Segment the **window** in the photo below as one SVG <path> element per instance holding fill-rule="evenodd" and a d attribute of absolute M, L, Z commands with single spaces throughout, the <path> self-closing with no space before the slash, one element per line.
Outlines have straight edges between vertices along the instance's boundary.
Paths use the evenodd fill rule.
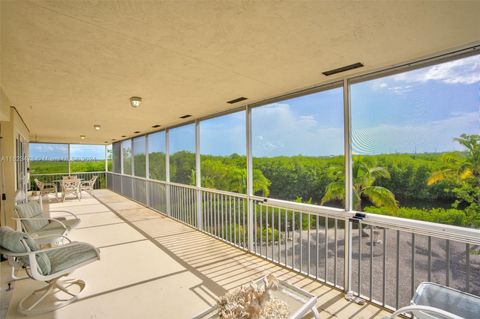
<path fill-rule="evenodd" d="M 480 127 L 479 123 L 478 92 L 480 81 L 480 55 L 461 59 L 355 84 L 351 88 L 352 128 L 354 160 L 354 209 L 370 212 L 471 227 L 480 227 L 479 197 L 480 191 L 477 174 L 480 170 L 475 158 L 479 159 Z"/>
<path fill-rule="evenodd" d="M 121 144 L 118 142 L 112 144 L 112 156 L 113 160 L 112 167 L 112 171 L 116 173 L 121 173 Z"/>
<path fill-rule="evenodd" d="M 170 165 L 170 178 L 171 182 L 186 184 L 195 185 L 195 128 L 194 124 L 190 124 L 172 129 L 169 130 L 169 143 Z"/>
<path fill-rule="evenodd" d="M 153 133 L 148 135 L 148 148 L 149 170 L 149 178 L 159 180 L 166 181 L 166 160 L 165 137 L 165 131 L 159 131 L 161 132 Z"/>
<path fill-rule="evenodd" d="M 80 172 L 88 172 L 105 171 L 105 145 L 88 145 L 72 144 L 70 147 L 71 173 Z"/>
<path fill-rule="evenodd" d="M 132 173 L 132 143 L 131 139 L 129 139 L 121 142 L 122 150 L 123 170 L 123 174 L 131 175 Z"/>
<path fill-rule="evenodd" d="M 137 176 L 142 177 L 146 177 L 146 171 L 145 142 L 145 136 L 141 136 L 133 139 L 133 151 L 134 175 Z"/>
<path fill-rule="evenodd" d="M 343 180 L 344 170 L 343 88 L 334 88 L 329 90 L 290 99 L 252 109 L 252 133 L 254 193 L 258 195 L 279 199 L 342 207 L 344 198 L 344 184 Z"/>
<path fill-rule="evenodd" d="M 245 111 L 235 113 L 205 120 L 200 123 L 201 175 L 201 182 L 203 187 L 241 193 L 246 193 L 247 188 L 246 185 L 247 174 L 246 167 L 246 122 Z"/>
<path fill-rule="evenodd" d="M 60 173 L 64 173 L 68 174 L 68 144 L 59 144 L 37 143 L 30 143 L 29 148 L 30 162 L 30 166 L 31 174 L 41 174 Z"/>

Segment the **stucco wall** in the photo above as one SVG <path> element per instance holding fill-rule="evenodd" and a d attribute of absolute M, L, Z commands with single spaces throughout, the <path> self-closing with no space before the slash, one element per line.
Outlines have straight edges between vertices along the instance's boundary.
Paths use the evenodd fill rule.
<path fill-rule="evenodd" d="M 14 205 L 14 198 L 16 190 L 16 164 L 15 160 L 16 150 L 16 136 L 19 134 L 28 141 L 29 137 L 28 129 L 25 125 L 20 117 L 14 109 L 9 107 L 9 116 L 8 121 L 0 121 L 1 129 L 2 156 L 1 160 L 2 168 L 0 171 L 1 176 L 0 181 L 1 194 L 6 193 L 6 200 L 2 202 L 2 215 L 0 220 L 2 225 L 7 225 L 14 228 L 15 224 L 12 218 L 12 212 Z"/>

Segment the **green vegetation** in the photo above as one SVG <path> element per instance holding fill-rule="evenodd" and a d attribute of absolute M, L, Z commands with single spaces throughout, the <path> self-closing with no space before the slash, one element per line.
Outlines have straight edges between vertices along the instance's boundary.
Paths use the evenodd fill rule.
<path fill-rule="evenodd" d="M 68 161 L 30 161 L 30 174 L 49 174 L 58 173 L 62 174 L 67 173 L 68 175 Z M 95 161 L 71 161 L 71 172 L 84 172 L 105 171 L 105 160 L 99 160 Z M 109 160 L 107 165 L 111 166 L 111 160 Z"/>
<path fill-rule="evenodd" d="M 353 173 L 354 209 L 375 213 L 469 227 L 480 227 L 480 135 L 463 135 L 455 140 L 466 149 L 462 152 L 411 154 L 385 154 L 366 156 L 354 155 Z M 254 192 L 257 195 L 286 200 L 313 203 L 343 208 L 344 188 L 343 156 L 327 157 L 299 156 L 253 158 Z M 229 156 L 201 155 L 202 187 L 242 193 L 246 193 L 246 157 L 241 155 L 233 154 Z M 170 156 L 171 181 L 179 183 L 195 185 L 195 153 L 181 151 Z M 32 174 L 66 172 L 67 162 L 31 162 Z M 165 180 L 165 153 L 150 153 L 150 177 Z M 104 171 L 104 161 L 72 163 L 72 171 Z M 145 170 L 144 155 L 140 155 L 135 158 L 135 169 Z M 308 219 L 304 218 L 302 222 L 303 227 L 307 228 Z"/>
<path fill-rule="evenodd" d="M 409 208 L 405 207 L 399 208 L 394 214 L 391 210 L 381 207 L 366 206 L 364 211 L 371 213 L 386 215 L 391 216 L 400 216 L 404 218 L 433 222 L 437 223 L 453 225 L 460 226 L 471 226 L 466 215 L 465 211 L 452 208 L 452 209 L 435 208 L 431 209 L 425 209 Z M 480 223 L 477 222 L 476 225 L 474 222 L 473 226 L 480 227 Z"/>

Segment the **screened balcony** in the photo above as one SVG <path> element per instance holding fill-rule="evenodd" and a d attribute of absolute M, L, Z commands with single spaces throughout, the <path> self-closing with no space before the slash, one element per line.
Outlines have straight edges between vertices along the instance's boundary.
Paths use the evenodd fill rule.
<path fill-rule="evenodd" d="M 478 96 L 480 81 L 480 2 L 253 2 L 57 1 L 0 1 L 2 61 L 0 88 L 1 226 L 16 227 L 13 211 L 17 204 L 39 200 L 46 210 L 65 209 L 80 215 L 80 226 L 69 233 L 71 239 L 89 243 L 99 248 L 103 259 L 72 274 L 87 281 L 87 288 L 75 303 L 40 318 L 192 318 L 217 302 L 224 294 L 270 273 L 319 297 L 316 306 L 323 318 L 381 318 L 408 304 L 421 282 L 432 282 L 478 296 L 480 292 L 480 134 Z M 18 318 L 17 300 L 40 284 L 30 280 L 10 281 L 8 263 L 2 262 L 1 318 Z M 82 197 L 56 201 L 57 196 L 66 193 L 62 183 L 68 175 L 85 182 L 95 177 L 94 190 L 81 192 Z M 43 195 L 41 184 L 47 182 L 52 192 Z"/>
<path fill-rule="evenodd" d="M 280 278 L 319 296 L 318 307 L 322 318 L 373 318 L 389 314 L 380 307 L 369 304 L 361 306 L 346 301 L 341 290 L 299 273 L 285 268 L 214 238 L 204 233 L 108 190 L 98 190 L 80 201 L 60 203 L 51 202 L 49 209 L 66 209 L 79 215 L 83 224 L 70 234 L 72 240 L 90 242 L 101 249 L 101 260 L 72 274 L 87 281 L 87 289 L 78 301 L 69 306 L 37 318 L 84 318 L 88 317 L 115 318 L 141 317 L 146 318 L 192 318 L 216 303 L 216 298 L 229 291 L 267 274 L 274 274 Z M 14 282 L 14 289 L 9 293 L 2 292 L 2 297 L 10 300 L 6 318 L 25 318 L 16 314 L 15 304 L 37 284 L 30 279 Z M 9 268 L 2 262 L 2 280 L 9 276 Z"/>

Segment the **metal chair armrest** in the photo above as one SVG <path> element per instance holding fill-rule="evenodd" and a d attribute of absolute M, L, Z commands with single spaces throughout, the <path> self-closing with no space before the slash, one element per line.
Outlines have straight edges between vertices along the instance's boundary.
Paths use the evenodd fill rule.
<path fill-rule="evenodd" d="M 62 235 L 43 235 L 45 236 L 40 236 L 33 238 L 32 239 L 36 241 L 44 239 L 52 238 L 53 239 L 58 239 L 62 238 L 67 240 L 69 244 L 73 242 L 66 236 Z"/>
<path fill-rule="evenodd" d="M 16 220 L 20 220 L 18 221 L 25 220 L 47 220 L 52 221 L 58 223 L 66 230 L 68 230 L 68 227 L 63 223 L 57 219 L 53 218 L 46 218 L 48 217 L 43 218 L 39 218 L 35 217 L 37 218 L 13 218 Z"/>
<path fill-rule="evenodd" d="M 60 210 L 56 210 L 54 211 L 48 211 L 48 213 L 66 213 L 72 216 L 76 219 L 80 220 L 80 218 L 75 214 L 69 211 Z"/>
<path fill-rule="evenodd" d="M 407 313 L 412 313 L 416 311 L 422 311 L 431 314 L 437 314 L 450 319 L 464 319 L 461 317 L 441 309 L 429 306 L 419 305 L 411 305 L 399 309 L 392 314 L 392 315 L 388 318 L 393 319 L 402 314 Z"/>

